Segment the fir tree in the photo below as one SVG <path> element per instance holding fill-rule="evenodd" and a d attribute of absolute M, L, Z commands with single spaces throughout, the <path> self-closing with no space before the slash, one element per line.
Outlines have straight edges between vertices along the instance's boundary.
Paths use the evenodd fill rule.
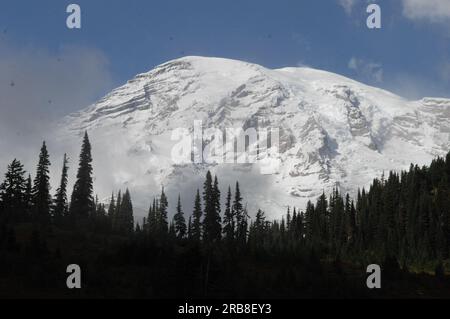
<path fill-rule="evenodd" d="M 31 176 L 29 173 L 26 183 L 24 195 L 25 215 L 25 219 L 27 220 L 31 218 L 33 205 L 33 189 Z"/>
<path fill-rule="evenodd" d="M 116 203 L 112 217 L 111 224 L 112 222 L 112 228 L 114 231 L 118 231 L 119 230 L 121 226 L 120 215 L 119 215 L 122 204 L 122 195 L 121 190 L 119 190 Z"/>
<path fill-rule="evenodd" d="M 163 234 L 167 234 L 168 232 L 168 211 L 167 213 L 168 205 L 168 200 L 164 190 L 164 188 L 162 188 L 161 196 L 160 197 L 158 215 L 157 213 L 158 221 L 158 225 L 159 231 Z"/>
<path fill-rule="evenodd" d="M 26 209 L 27 204 L 25 199 L 27 184 L 24 176 L 25 172 L 20 161 L 14 159 L 8 166 L 4 181 L 0 186 L 0 201 L 1 207 L 0 211 L 1 215 L 0 219 L 6 222 L 11 221 L 20 221 L 25 219 Z"/>
<path fill-rule="evenodd" d="M 84 136 L 82 147 L 79 160 L 79 166 L 76 180 L 72 194 L 69 212 L 70 216 L 76 221 L 80 219 L 86 219 L 95 211 L 93 195 L 92 165 L 91 146 L 87 132 L 86 132 Z"/>
<path fill-rule="evenodd" d="M 231 191 L 231 187 L 229 186 L 227 195 L 226 199 L 224 217 L 224 226 L 223 231 L 225 238 L 229 241 L 230 241 L 234 240 L 235 234 L 235 215 L 234 217 L 231 201 L 232 195 Z"/>
<path fill-rule="evenodd" d="M 50 163 L 49 156 L 45 142 L 43 142 L 39 157 L 39 162 L 38 162 L 36 175 L 32 192 L 33 210 L 34 219 L 39 222 L 44 223 L 48 223 L 50 220 L 50 213 L 51 205 L 52 201 L 50 193 L 50 182 L 49 171 Z"/>
<path fill-rule="evenodd" d="M 197 190 L 197 193 L 195 198 L 193 216 L 192 214 L 193 219 L 192 224 L 192 237 L 194 241 L 200 241 L 202 237 L 202 226 L 201 228 L 202 222 L 202 213 L 203 215 L 202 208 L 201 199 L 199 190 Z"/>
<path fill-rule="evenodd" d="M 213 185 L 212 176 L 208 170 L 206 177 L 204 185 L 203 197 L 204 201 L 204 212 L 203 231 L 204 240 L 209 242 L 213 242 L 217 241 L 221 239 L 221 229 L 220 206 L 220 192 L 218 188 L 218 182 L 216 177 L 214 184 Z"/>
<path fill-rule="evenodd" d="M 120 233 L 125 234 L 130 234 L 134 231 L 134 226 L 133 207 L 129 190 L 127 189 L 122 198 L 120 206 L 118 209 L 116 216 L 115 230 Z"/>
<path fill-rule="evenodd" d="M 266 225 L 265 220 L 266 219 L 265 214 L 261 209 L 259 209 L 256 215 L 254 223 L 253 223 L 251 228 L 253 233 L 252 237 L 255 243 L 259 246 L 263 244 L 266 229 L 265 228 Z"/>
<path fill-rule="evenodd" d="M 241 196 L 239 183 L 237 181 L 236 184 L 235 195 L 232 208 L 233 210 L 233 214 L 236 219 L 236 238 L 241 245 L 246 243 L 247 235 L 248 220 L 247 211 L 243 208 L 242 201 L 243 200 Z"/>
<path fill-rule="evenodd" d="M 154 199 L 152 205 L 150 205 L 150 206 L 147 218 L 147 226 L 148 230 L 151 235 L 155 235 L 157 232 L 158 221 L 157 220 L 157 208 L 156 199 Z"/>
<path fill-rule="evenodd" d="M 61 176 L 60 185 L 56 192 L 54 203 L 53 216 L 56 224 L 60 224 L 63 218 L 67 215 L 68 211 L 67 182 L 68 184 L 68 160 L 66 154 L 64 154 L 62 172 Z"/>
<path fill-rule="evenodd" d="M 181 239 L 185 237 L 187 229 L 186 228 L 186 223 L 183 211 L 182 210 L 181 201 L 181 197 L 179 194 L 177 206 L 177 211 L 175 215 L 174 216 L 174 225 L 177 238 Z"/>
<path fill-rule="evenodd" d="M 108 216 L 111 220 L 115 218 L 114 217 L 116 210 L 116 203 L 114 193 L 114 191 L 111 196 L 110 205 L 109 203 L 108 212 Z"/>

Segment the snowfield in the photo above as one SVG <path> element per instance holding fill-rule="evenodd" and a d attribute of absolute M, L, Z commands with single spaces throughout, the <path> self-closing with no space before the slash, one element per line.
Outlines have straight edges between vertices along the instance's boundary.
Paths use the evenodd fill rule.
<path fill-rule="evenodd" d="M 229 185 L 239 181 L 251 215 L 260 207 L 271 217 L 279 217 L 289 205 L 303 209 L 308 201 L 338 185 L 342 191 L 356 192 L 359 186 L 365 186 L 384 172 L 394 169 L 408 168 L 410 163 L 427 164 L 436 156 L 445 154 L 450 148 L 450 99 L 428 98 L 418 101 L 410 101 L 384 90 L 368 86 L 336 74 L 304 67 L 271 70 L 255 64 L 221 58 L 185 57 L 161 65 L 147 73 L 140 74 L 93 105 L 62 120 L 58 128 L 58 143 L 62 143 L 73 160 L 71 175 L 75 174 L 76 161 L 83 132 L 88 129 L 93 147 L 95 190 L 106 203 L 112 191 L 129 188 L 132 194 L 136 215 L 145 216 L 152 197 L 158 194 L 162 185 L 172 195 L 169 208 L 174 211 L 177 194 L 181 193 L 185 212 L 190 214 L 196 189 L 201 186 L 207 170 L 219 175 L 223 199 Z M 171 150 L 177 142 L 171 140 L 172 131 L 177 128 L 193 129 L 194 121 L 200 121 L 207 128 L 220 128 L 276 127 L 280 129 L 280 168 L 278 174 L 262 175 L 257 164 L 223 164 L 217 165 L 195 164 L 176 165 L 171 158 Z"/>

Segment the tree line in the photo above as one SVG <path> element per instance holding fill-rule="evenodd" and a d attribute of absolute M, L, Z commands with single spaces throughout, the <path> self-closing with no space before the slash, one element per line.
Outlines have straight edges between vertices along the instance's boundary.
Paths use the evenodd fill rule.
<path fill-rule="evenodd" d="M 224 270 L 218 262 L 236 263 L 249 258 L 259 267 L 261 263 L 290 264 L 297 265 L 300 260 L 304 267 L 311 266 L 313 272 L 323 260 L 344 261 L 359 265 L 388 261 L 404 269 L 419 264 L 431 264 L 441 273 L 445 272 L 443 264 L 449 258 L 450 248 L 450 153 L 444 158 L 437 158 L 428 166 L 411 165 L 408 171 L 390 172 L 388 176 L 374 179 L 369 188 L 360 189 L 354 199 L 348 194 L 342 194 L 337 187 L 327 196 L 324 191 L 315 203 L 309 201 L 305 211 L 290 206 L 280 219 L 268 220 L 264 211 L 258 210 L 251 219 L 238 183 L 228 186 L 225 196 L 221 196 L 219 177 L 207 172 L 202 188 L 196 191 L 192 212 L 184 212 L 180 193 L 172 215 L 165 189 L 151 203 L 147 214 L 142 223 L 135 223 L 131 194 L 128 189 L 112 194 L 109 204 L 105 205 L 94 194 L 91 146 L 87 132 L 83 139 L 75 182 L 70 198 L 68 194 L 69 161 L 65 154 L 59 185 L 54 194 L 50 194 L 50 158 L 45 141 L 41 148 L 34 180 L 17 158 L 9 164 L 3 181 L 0 185 L 0 252 L 11 251 L 20 253 L 23 249 L 52 252 L 56 257 L 62 255 L 58 235 L 62 239 L 72 233 L 93 235 L 101 244 L 90 240 L 85 243 L 86 247 L 106 247 L 109 238 L 118 245 L 111 254 L 117 254 L 114 260 L 133 260 L 132 264 L 143 262 L 150 265 L 150 261 L 146 259 L 150 251 L 163 260 L 165 265 L 172 259 L 200 258 L 198 262 L 193 261 L 192 268 L 200 272 L 203 292 L 214 279 L 214 267 Z M 22 225 L 28 225 L 32 230 L 29 248 L 20 248 Z M 180 277 L 186 270 L 174 268 L 173 273 Z M 216 280 L 228 277 L 216 274 Z M 163 274 L 165 266 L 157 269 Z M 87 237 L 78 237 L 82 243 Z"/>
<path fill-rule="evenodd" d="M 41 226 L 52 225 L 131 235 L 135 233 L 145 233 L 155 239 L 168 235 L 178 239 L 212 244 L 220 242 L 230 245 L 268 250 L 278 247 L 298 247 L 312 249 L 318 253 L 340 257 L 352 257 L 370 254 L 380 257 L 396 256 L 403 263 L 420 260 L 441 260 L 449 258 L 450 248 L 450 154 L 446 157 L 433 160 L 430 167 L 411 165 L 409 171 L 391 172 L 387 178 L 374 179 L 368 190 L 364 189 L 358 191 L 356 200 L 351 199 L 350 194 L 342 194 L 336 187 L 327 199 L 325 191 L 314 204 L 310 201 L 304 212 L 289 207 L 281 220 L 267 221 L 263 211 L 259 210 L 251 221 L 242 197 L 238 181 L 233 190 L 228 186 L 223 213 L 218 177 L 207 172 L 202 191 L 198 188 L 194 201 L 194 209 L 187 219 L 181 205 L 181 195 L 178 195 L 178 203 L 173 219 L 169 220 L 168 198 L 163 187 L 160 197 L 154 199 L 141 225 L 135 223 L 131 195 L 128 189 L 123 193 L 112 194 L 110 204 L 106 206 L 93 196 L 93 172 L 90 140 L 86 131 L 83 139 L 76 178 L 70 201 L 68 199 L 68 158 L 64 155 L 60 184 L 55 194 L 51 196 L 49 171 L 50 167 L 49 155 L 45 141 L 41 147 L 35 177 L 27 176 L 23 165 L 15 158 L 8 167 L 4 180 L 0 185 L 0 219 L 2 227 L 28 221 Z"/>

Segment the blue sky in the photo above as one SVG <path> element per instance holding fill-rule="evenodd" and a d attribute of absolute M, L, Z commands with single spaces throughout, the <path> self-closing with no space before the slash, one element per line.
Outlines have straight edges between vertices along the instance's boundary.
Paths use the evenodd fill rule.
<path fill-rule="evenodd" d="M 57 78 L 70 77 L 71 70 L 84 67 L 82 63 L 93 55 L 94 59 L 88 68 L 99 83 L 92 83 L 87 93 L 80 89 L 77 101 L 60 107 L 60 114 L 84 107 L 78 104 L 95 100 L 115 86 L 168 60 L 187 55 L 219 56 L 249 61 L 273 68 L 288 66 L 305 65 L 342 74 L 361 81 L 388 89 L 411 98 L 435 95 L 450 97 L 450 0 L 381 0 L 377 1 L 359 0 L 271 0 L 220 1 L 214 0 L 166 0 L 162 1 L 132 0 L 74 0 L 70 1 L 52 0 L 16 0 L 1 2 L 0 7 L 0 50 L 9 51 L 8 69 L 3 65 L 3 84 L 10 84 L 19 72 L 11 69 L 11 64 L 23 65 L 23 61 L 13 56 L 20 56 L 32 65 L 34 52 L 39 52 L 42 56 L 33 63 L 41 65 L 57 60 L 61 63 L 51 69 L 60 68 Z M 66 6 L 71 3 L 80 4 L 82 12 L 82 30 L 69 30 L 66 26 Z M 369 30 L 366 25 L 368 3 L 378 3 L 382 10 L 382 30 Z M 42 73 L 35 76 L 45 82 L 46 71 L 36 71 Z M 80 81 L 91 76 L 83 73 L 80 77 Z M 77 52 L 81 52 L 82 60 L 77 60 Z M 48 92 L 50 101 L 53 94 Z M 46 97 L 40 99 L 47 102 Z"/>

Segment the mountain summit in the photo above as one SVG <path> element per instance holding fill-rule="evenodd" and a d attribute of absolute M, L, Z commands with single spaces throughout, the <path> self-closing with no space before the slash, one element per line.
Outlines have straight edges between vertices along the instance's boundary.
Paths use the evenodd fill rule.
<path fill-rule="evenodd" d="M 93 105 L 64 119 L 59 128 L 59 137 L 73 153 L 71 158 L 75 158 L 80 136 L 87 129 L 92 139 L 97 192 L 106 198 L 112 189 L 130 188 L 138 208 L 144 211 L 163 184 L 170 194 L 182 194 L 186 213 L 191 210 L 194 194 L 208 170 L 218 175 L 223 194 L 228 186 L 240 181 L 251 215 L 257 207 L 264 209 L 269 216 L 279 216 L 287 205 L 303 209 L 308 201 L 338 185 L 342 191 L 355 192 L 358 187 L 367 185 L 376 177 L 392 169 L 408 168 L 410 163 L 425 164 L 436 156 L 445 154 L 450 148 L 450 99 L 426 98 L 419 101 L 410 101 L 384 90 L 366 85 L 336 74 L 304 67 L 298 68 L 268 69 L 255 64 L 220 58 L 186 57 L 165 63 L 146 73 L 140 74 Z M 281 164 L 277 173 L 264 175 L 252 164 L 223 164 L 217 165 L 172 163 L 171 152 L 176 141 L 171 140 L 172 131 L 178 128 L 192 129 L 195 121 L 202 121 L 204 128 L 250 128 L 262 123 L 267 127 L 280 128 L 279 160 Z"/>

